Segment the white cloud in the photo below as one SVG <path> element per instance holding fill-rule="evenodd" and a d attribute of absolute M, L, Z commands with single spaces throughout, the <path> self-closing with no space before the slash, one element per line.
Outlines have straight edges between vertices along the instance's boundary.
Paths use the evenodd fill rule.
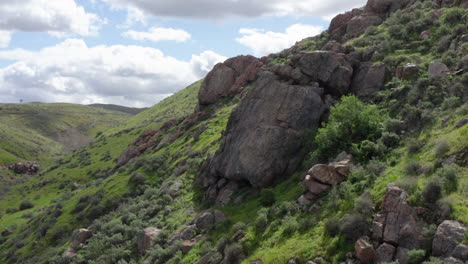
<path fill-rule="evenodd" d="M 122 35 L 125 37 L 140 41 L 147 40 L 156 42 L 163 41 L 169 41 L 184 42 L 188 41 L 191 37 L 189 33 L 183 30 L 179 29 L 168 28 L 158 27 L 153 27 L 147 32 L 142 32 L 130 30 L 123 33 Z"/>
<path fill-rule="evenodd" d="M 9 45 L 11 41 L 12 36 L 12 32 L 8 31 L 0 31 L 0 48 L 7 48 Z"/>
<path fill-rule="evenodd" d="M 101 24 L 106 22 L 95 14 L 89 13 L 81 6 L 77 5 L 74 0 L 38 0 L 6 1 L 2 0 L 0 3 L 0 29 L 11 31 L 16 30 L 30 32 L 49 32 L 54 35 L 59 35 L 63 33 L 69 33 L 87 36 L 96 34 Z"/>
<path fill-rule="evenodd" d="M 287 15 L 298 16 L 313 16 L 326 17 L 357 7 L 363 6 L 367 0 L 331 0 L 327 1 L 319 0 L 290 0 L 286 1 L 282 0 L 170 0 L 102 0 L 110 5 L 114 8 L 138 9 L 147 15 L 170 17 L 176 17 L 206 19 L 223 19 L 227 17 L 249 17 L 274 16 L 283 16 Z"/>
<path fill-rule="evenodd" d="M 86 104 L 95 102 L 119 104 L 138 107 L 151 105 L 203 77 L 217 63 L 226 58 L 210 51 L 206 51 L 199 55 L 193 56 L 190 61 L 181 61 L 165 55 L 159 49 L 137 46 L 124 46 L 120 45 L 88 47 L 84 41 L 79 39 L 67 39 L 61 43 L 35 52 L 18 49 L 0 52 L 0 58 L 4 59 L 19 60 L 14 63 L 0 70 L 0 102 L 18 102 L 20 98 L 25 101 L 62 102 L 82 103 Z"/>
<path fill-rule="evenodd" d="M 249 48 L 258 56 L 262 56 L 278 52 L 293 45 L 297 41 L 319 34 L 323 30 L 321 26 L 317 26 L 298 24 L 294 24 L 287 28 L 284 33 L 260 30 L 258 29 L 253 29 L 243 28 L 238 31 L 242 36 L 236 39 L 237 42 Z"/>

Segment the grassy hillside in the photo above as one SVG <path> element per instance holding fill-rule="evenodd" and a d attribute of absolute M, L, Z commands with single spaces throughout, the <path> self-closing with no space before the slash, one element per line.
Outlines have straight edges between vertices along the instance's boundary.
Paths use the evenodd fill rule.
<path fill-rule="evenodd" d="M 126 113 L 131 115 L 135 115 L 144 111 L 149 108 L 135 108 L 122 106 L 118 105 L 110 104 L 93 104 L 89 105 L 89 106 L 108 110 L 121 112 Z"/>
<path fill-rule="evenodd" d="M 233 203 L 218 209 L 224 212 L 229 221 L 212 227 L 190 251 L 184 253 L 181 244 L 166 245 L 167 239 L 193 219 L 199 211 L 214 207 L 202 199 L 204 192 L 197 183 L 197 175 L 204 161 L 217 150 L 231 113 L 243 96 L 249 96 L 248 90 L 241 96 L 225 100 L 204 110 L 199 116 L 191 115 L 197 104 L 197 95 L 201 82 L 192 85 L 121 124 L 100 134 L 88 145 L 60 159 L 46 170 L 42 177 L 21 177 L 15 185 L 0 190 L 0 231 L 11 230 L 13 234 L 0 238 L 0 263 L 196 263 L 202 256 L 210 255 L 210 263 L 220 263 L 223 258 L 229 259 L 229 263 L 247 263 L 259 259 L 266 263 L 287 263 L 292 257 L 300 263 L 320 257 L 331 263 L 344 262 L 347 252 L 352 252 L 357 237 L 368 234 L 374 214 L 378 213 L 388 184 L 395 183 L 410 194 L 410 205 L 434 209 L 424 221 L 424 233 L 432 237 L 439 219 L 434 219 L 436 210 L 449 208 L 443 219 L 453 219 L 468 225 L 468 173 L 466 157 L 468 149 L 468 125 L 456 125 L 468 115 L 467 91 L 463 89 L 468 83 L 468 73 L 429 80 L 427 72 L 431 60 L 442 60 L 453 69 L 466 53 L 466 44 L 461 44 L 457 51 L 438 48 L 443 36 L 466 26 L 464 19 L 468 11 L 460 8 L 442 8 L 439 19 L 433 19 L 431 1 L 417 1 L 413 13 L 396 12 L 382 25 L 370 28 L 360 37 L 346 43 L 357 51 L 374 52 L 373 63 L 385 63 L 393 74 L 397 67 L 416 61 L 420 66 L 419 72 L 406 80 L 394 78 L 387 83 L 385 89 L 363 102 L 352 96 L 342 97 L 331 111 L 330 121 L 322 126 L 317 135 L 304 135 L 312 150 L 300 168 L 288 179 L 268 189 L 257 190 L 244 186 L 234 194 Z M 304 190 L 300 182 L 306 171 L 320 160 L 334 159 L 332 155 L 342 151 L 352 152 L 357 166 L 346 181 L 320 196 L 313 209 L 301 207 L 295 202 Z M 158 136 L 162 143 L 121 167 L 116 167 L 116 160 L 126 147 L 147 129 L 159 129 L 164 122 L 175 119 L 179 121 Z M 62 253 L 69 247 L 72 232 L 79 228 L 89 228 L 94 234 L 85 248 L 79 248 L 75 258 L 62 257 Z M 143 229 L 151 226 L 164 230 L 159 238 L 143 257 L 136 248 L 137 237 Z M 355 138 L 347 131 L 360 130 L 349 124 L 350 116 L 356 117 L 365 126 L 372 122 L 376 131 L 374 135 Z M 324 34 L 300 43 L 304 49 L 313 49 L 328 37 Z M 420 30 L 431 31 L 430 37 L 422 42 L 417 34 L 399 34 L 398 30 L 412 32 L 415 26 Z M 440 192 L 435 202 L 426 195 L 435 186 Z M 286 63 L 288 59 L 278 56 L 272 63 Z M 431 249 L 427 247 L 424 252 L 429 254 Z M 324 142 L 324 133 L 330 140 Z"/>
<path fill-rule="evenodd" d="M 104 130 L 121 124 L 130 117 L 128 114 L 79 105 L 69 104 L 52 104 L 30 103 L 28 104 L 4 104 L 0 105 L 0 165 L 8 164 L 23 160 L 29 160 L 38 161 L 46 165 L 53 159 L 58 157 L 63 154 L 88 144 L 98 131 Z"/>

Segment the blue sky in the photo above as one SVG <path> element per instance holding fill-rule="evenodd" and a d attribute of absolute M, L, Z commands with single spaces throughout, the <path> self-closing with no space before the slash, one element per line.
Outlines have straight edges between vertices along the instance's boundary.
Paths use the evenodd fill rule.
<path fill-rule="evenodd" d="M 331 17 L 339 13 L 366 4 L 361 0 L 332 0 L 327 2 L 315 0 L 292 0 L 288 1 L 268 0 L 24 0 L 24 1 L 0 1 L 0 103 L 14 103 L 20 101 L 66 102 L 87 104 L 92 103 L 112 103 L 139 107 L 152 105 L 204 76 L 217 63 L 231 57 L 243 54 L 250 54 L 260 57 L 286 48 L 303 38 L 317 34 L 327 28 Z"/>

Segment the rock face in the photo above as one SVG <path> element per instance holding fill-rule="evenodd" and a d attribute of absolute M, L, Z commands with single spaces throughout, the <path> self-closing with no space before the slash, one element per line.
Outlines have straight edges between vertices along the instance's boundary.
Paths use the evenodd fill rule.
<path fill-rule="evenodd" d="M 375 255 L 375 251 L 372 245 L 369 241 L 368 238 L 360 238 L 355 244 L 355 250 L 356 256 L 359 260 L 360 262 L 364 264 L 373 261 Z"/>
<path fill-rule="evenodd" d="M 219 178 L 223 178 L 239 182 L 244 181 L 255 187 L 265 187 L 271 185 L 275 180 L 290 175 L 296 168 L 300 160 L 298 153 L 303 144 L 302 131 L 308 128 L 317 127 L 324 109 L 324 104 L 321 98 L 324 89 L 312 86 L 290 85 L 280 81 L 277 76 L 269 72 L 263 72 L 254 84 L 248 96 L 244 98 L 236 109 L 231 114 L 221 146 L 207 167 L 209 171 L 203 178 L 203 186 L 208 187 L 217 182 Z"/>
<path fill-rule="evenodd" d="M 374 94 L 379 91 L 384 89 L 385 83 L 389 77 L 388 71 L 385 64 L 375 64 L 368 62 L 364 63 L 361 63 L 358 68 L 353 79 L 351 89 L 358 97 L 367 97 Z"/>
<path fill-rule="evenodd" d="M 310 52 L 303 52 L 295 56 L 292 60 L 292 65 L 298 68 L 313 81 L 317 82 L 326 89 L 325 93 L 340 96 L 348 92 L 353 72 L 353 68 L 346 60 L 344 54 L 337 53 L 330 51 L 314 51 Z"/>
<path fill-rule="evenodd" d="M 162 230 L 159 229 L 154 227 L 148 227 L 143 230 L 138 234 L 137 241 L 137 247 L 141 255 L 144 255 L 148 249 L 152 246 Z"/>
<path fill-rule="evenodd" d="M 263 64 L 260 60 L 252 56 L 240 56 L 229 59 L 223 63 L 218 63 L 206 77 L 200 89 L 198 99 L 201 106 L 209 105 L 217 102 L 220 98 L 233 96 L 241 92 L 243 86 L 254 79 L 257 73 L 262 68 Z"/>
<path fill-rule="evenodd" d="M 381 263 L 390 262 L 392 261 L 396 251 L 396 248 L 389 244 L 385 243 L 381 245 L 377 248 L 376 254 L 374 259 L 374 263 Z"/>
<path fill-rule="evenodd" d="M 40 167 L 38 163 L 32 162 L 17 162 L 19 163 L 15 163 L 8 166 L 7 169 L 17 174 L 21 174 L 34 175 L 38 173 Z"/>
<path fill-rule="evenodd" d="M 433 242 L 432 247 L 432 254 L 435 256 L 440 256 L 447 257 L 451 256 L 457 245 L 461 243 L 464 238 L 464 233 L 467 227 L 462 226 L 459 222 L 446 220 L 446 221 L 442 222 L 437 229 Z"/>

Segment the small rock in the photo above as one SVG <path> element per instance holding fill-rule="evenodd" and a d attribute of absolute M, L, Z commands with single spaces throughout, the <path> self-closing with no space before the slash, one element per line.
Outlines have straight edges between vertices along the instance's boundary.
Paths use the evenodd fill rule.
<path fill-rule="evenodd" d="M 375 254 L 375 251 L 373 247 L 369 242 L 367 237 L 363 238 L 361 238 L 355 242 L 355 252 L 356 256 L 363 264 L 371 262 L 374 258 Z"/>
<path fill-rule="evenodd" d="M 334 167 L 324 164 L 317 164 L 308 171 L 309 175 L 315 180 L 324 184 L 331 185 L 336 185 L 340 183 L 346 179 L 342 176 L 342 175 L 338 173 Z"/>
<path fill-rule="evenodd" d="M 304 187 L 310 192 L 313 194 L 318 195 L 329 190 L 331 187 L 331 186 L 320 183 L 313 179 L 312 176 L 308 175 L 307 175 L 304 180 L 303 183 Z"/>
<path fill-rule="evenodd" d="M 384 243 L 380 246 L 379 246 L 376 252 L 374 260 L 374 263 L 378 264 L 379 263 L 390 262 L 392 261 L 396 251 L 395 247 L 389 244 L 385 243 Z"/>
<path fill-rule="evenodd" d="M 404 66 L 402 72 L 402 79 L 406 79 L 405 80 L 409 79 L 415 75 L 419 72 L 419 66 L 413 63 L 409 63 Z"/>

